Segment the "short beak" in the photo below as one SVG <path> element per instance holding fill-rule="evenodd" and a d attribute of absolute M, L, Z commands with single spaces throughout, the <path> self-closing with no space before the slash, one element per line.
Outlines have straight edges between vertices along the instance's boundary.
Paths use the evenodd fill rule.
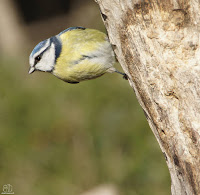
<path fill-rule="evenodd" d="M 30 67 L 29 72 L 27 73 L 32 74 L 35 70 L 35 68 L 34 67 Z"/>

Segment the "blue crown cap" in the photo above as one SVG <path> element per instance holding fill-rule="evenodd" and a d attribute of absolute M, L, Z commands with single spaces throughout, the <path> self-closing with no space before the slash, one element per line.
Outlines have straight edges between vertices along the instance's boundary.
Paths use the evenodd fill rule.
<path fill-rule="evenodd" d="M 42 41 L 36 45 L 32 52 L 31 51 L 31 56 L 32 56 L 36 53 L 46 44 L 47 40 L 43 40 L 45 41 Z"/>
<path fill-rule="evenodd" d="M 59 36 L 68 31 L 70 31 L 78 29 L 85 30 L 87 28 L 81 27 L 68 27 L 70 28 L 66 29 L 58 34 Z"/>

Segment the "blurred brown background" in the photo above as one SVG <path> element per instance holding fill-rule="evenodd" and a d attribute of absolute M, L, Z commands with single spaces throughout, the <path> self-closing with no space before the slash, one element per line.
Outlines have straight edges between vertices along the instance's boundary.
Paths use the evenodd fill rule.
<path fill-rule="evenodd" d="M 60 194 L 77 195 L 96 194 L 95 189 L 102 195 L 107 195 L 105 190 L 110 191 L 108 195 L 165 195 L 170 194 L 170 182 L 168 172 L 164 158 L 154 137 L 147 123 L 143 113 L 128 82 L 115 74 L 108 74 L 100 78 L 75 85 L 66 84 L 49 74 L 41 73 L 27 74 L 29 67 L 28 61 L 29 55 L 35 45 L 40 41 L 54 35 L 71 26 L 81 26 L 98 29 L 105 32 L 104 26 L 101 19 L 98 7 L 93 0 L 28 0 L 0 0 L 0 99 L 0 194 L 4 184 L 11 184 L 16 195 L 55 195 Z"/>

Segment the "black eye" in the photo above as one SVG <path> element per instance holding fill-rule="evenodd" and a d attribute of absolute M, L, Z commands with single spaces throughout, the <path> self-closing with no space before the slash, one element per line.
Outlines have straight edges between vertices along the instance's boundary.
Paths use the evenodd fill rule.
<path fill-rule="evenodd" d="M 36 58 L 35 56 L 35 64 L 36 64 L 41 60 L 41 56 L 39 54 Z"/>

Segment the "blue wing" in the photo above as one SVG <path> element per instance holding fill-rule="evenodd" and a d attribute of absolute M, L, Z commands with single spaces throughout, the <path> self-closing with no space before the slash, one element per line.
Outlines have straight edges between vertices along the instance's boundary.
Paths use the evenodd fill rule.
<path fill-rule="evenodd" d="M 87 28 L 81 27 L 68 27 L 70 28 L 66 29 L 58 34 L 59 36 L 68 31 L 79 29 L 84 30 Z"/>

